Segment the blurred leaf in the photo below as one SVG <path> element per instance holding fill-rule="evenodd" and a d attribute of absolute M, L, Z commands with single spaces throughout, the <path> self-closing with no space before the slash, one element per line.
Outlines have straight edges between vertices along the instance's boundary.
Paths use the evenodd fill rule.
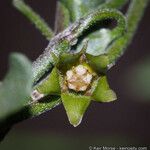
<path fill-rule="evenodd" d="M 31 91 L 32 83 L 32 69 L 31 64 L 27 58 L 21 54 L 13 53 L 10 57 L 10 68 L 3 82 L 1 83 L 0 88 L 0 120 L 4 119 L 13 113 L 15 113 L 25 106 L 24 105 L 28 102 Z"/>
<path fill-rule="evenodd" d="M 61 95 L 62 101 L 64 106 L 69 120 L 71 124 L 75 127 L 79 125 L 81 123 L 82 119 L 83 116 L 86 110 L 90 103 L 90 97 L 86 96 L 75 95 L 73 94 L 65 93 Z"/>
<path fill-rule="evenodd" d="M 93 97 L 95 101 L 102 102 L 109 102 L 113 101 L 117 99 L 116 95 L 113 90 L 112 91 L 109 87 L 109 84 L 108 84 L 106 76 L 102 76 L 104 77 L 100 77 L 100 78 L 96 87 L 96 88 L 93 93 L 92 97 Z"/>

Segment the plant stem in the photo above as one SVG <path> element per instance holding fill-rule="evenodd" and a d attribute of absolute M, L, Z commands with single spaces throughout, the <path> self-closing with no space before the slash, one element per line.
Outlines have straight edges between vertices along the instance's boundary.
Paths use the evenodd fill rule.
<path fill-rule="evenodd" d="M 46 49 L 43 53 L 33 64 L 34 82 L 36 82 L 48 71 L 52 68 L 54 63 L 52 58 L 51 53 L 52 52 L 58 55 L 62 52 L 67 51 L 69 51 L 71 46 L 75 45 L 79 37 L 87 30 L 92 26 L 94 25 L 99 21 L 105 20 L 106 18 L 108 19 L 112 19 L 116 20 L 118 24 L 116 28 L 114 28 L 112 32 L 113 32 L 114 35 L 118 33 L 120 35 L 124 33 L 126 28 L 126 24 L 124 16 L 120 12 L 113 9 L 99 9 L 95 11 L 77 21 L 64 31 L 53 38 L 49 43 Z"/>
<path fill-rule="evenodd" d="M 54 34 L 52 30 L 48 25 L 37 13 L 33 11 L 33 9 L 26 4 L 23 0 L 13 0 L 13 5 L 23 14 L 33 23 L 34 23 L 37 29 L 45 36 L 48 41 L 49 39 L 50 41 L 51 37 L 53 37 Z"/>
<path fill-rule="evenodd" d="M 126 48 L 130 43 L 133 37 L 138 26 L 139 22 L 141 19 L 143 15 L 145 7 L 148 5 L 149 1 L 150 0 L 132 0 L 132 1 L 129 7 L 127 14 L 126 13 L 127 18 L 128 30 L 126 34 L 122 37 L 120 38 L 110 47 L 108 55 L 109 55 L 110 63 L 113 63 L 114 64 L 117 59 L 124 53 L 124 51 Z"/>

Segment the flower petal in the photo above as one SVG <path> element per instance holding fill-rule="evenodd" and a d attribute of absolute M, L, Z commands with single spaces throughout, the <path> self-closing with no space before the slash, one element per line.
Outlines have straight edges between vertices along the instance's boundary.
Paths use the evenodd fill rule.
<path fill-rule="evenodd" d="M 89 64 L 92 68 L 94 70 L 98 73 L 105 73 L 107 69 L 107 67 L 109 63 L 109 59 L 107 55 L 103 55 L 95 56 L 88 54 L 86 54 L 86 58 L 87 58 Z"/>
<path fill-rule="evenodd" d="M 90 97 L 86 96 L 77 95 L 69 93 L 63 93 L 61 96 L 63 104 L 65 108 L 70 124 L 71 124 L 75 127 L 79 125 L 81 122 L 83 116 L 86 110 L 90 103 L 91 99 Z"/>
<path fill-rule="evenodd" d="M 60 95 L 61 91 L 60 89 L 59 78 L 59 73 L 57 69 L 58 68 L 54 68 L 50 74 L 45 80 L 46 81 L 42 81 L 42 84 L 39 84 L 37 89 L 40 93 L 45 94 Z"/>
<path fill-rule="evenodd" d="M 115 92 L 109 88 L 109 87 L 106 76 L 102 76 L 104 77 L 100 77 L 100 78 L 94 91 L 92 95 L 92 97 L 95 101 L 102 102 L 109 102 L 113 101 L 117 99 Z"/>

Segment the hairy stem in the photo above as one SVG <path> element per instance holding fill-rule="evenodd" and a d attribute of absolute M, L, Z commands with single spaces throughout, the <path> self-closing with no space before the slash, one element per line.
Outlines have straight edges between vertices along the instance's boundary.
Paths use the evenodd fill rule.
<path fill-rule="evenodd" d="M 120 12 L 113 9 L 98 9 L 98 10 L 91 13 L 85 17 L 76 22 L 71 26 L 68 28 L 63 32 L 59 34 L 50 41 L 46 49 L 43 53 L 33 64 L 34 81 L 36 82 L 37 81 L 48 71 L 53 67 L 53 60 L 51 54 L 51 52 L 58 54 L 64 51 L 69 51 L 71 46 L 75 45 L 77 40 L 84 32 L 99 21 L 105 20 L 106 18 L 108 19 L 112 19 L 116 20 L 118 24 L 116 28 L 114 30 L 113 28 L 112 34 L 117 35 L 115 34 L 120 34 L 120 35 L 124 33 L 126 28 L 125 18 L 124 17 Z M 58 47 L 60 47 L 60 51 L 59 52 Z"/>
<path fill-rule="evenodd" d="M 144 12 L 145 7 L 148 5 L 149 1 L 150 0 L 142 0 L 144 1 L 138 0 L 132 0 L 131 4 L 130 4 L 126 17 L 127 15 L 127 18 L 128 30 L 126 34 L 120 38 L 110 47 L 108 55 L 109 55 L 110 63 L 114 63 L 117 59 L 118 58 L 124 53 L 124 51 L 126 48 L 130 43 L 138 26 L 138 24 L 142 17 Z"/>
<path fill-rule="evenodd" d="M 33 11 L 33 9 L 26 4 L 23 0 L 13 0 L 13 5 L 23 14 L 33 23 L 34 23 L 37 29 L 44 35 L 47 40 L 50 40 L 53 36 L 54 34 L 52 30 L 48 25 L 37 13 Z"/>

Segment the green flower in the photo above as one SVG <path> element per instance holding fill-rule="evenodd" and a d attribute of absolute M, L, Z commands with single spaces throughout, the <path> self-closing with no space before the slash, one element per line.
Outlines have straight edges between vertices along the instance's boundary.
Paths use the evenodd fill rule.
<path fill-rule="evenodd" d="M 85 43 L 81 51 L 78 53 L 64 52 L 62 53 L 58 56 L 55 54 L 51 52 L 55 65 L 51 73 L 47 77 L 45 80 L 38 84 L 37 88 L 36 86 L 34 93 L 36 90 L 37 96 L 33 95 L 33 98 L 37 99 L 47 95 L 55 95 L 60 96 L 65 109 L 69 120 L 72 125 L 75 126 L 79 125 L 81 121 L 83 116 L 89 105 L 92 100 L 99 102 L 108 102 L 116 100 L 116 95 L 109 87 L 106 76 L 105 74 L 109 64 L 109 60 L 107 56 L 108 55 L 104 55 L 94 56 L 87 53 L 86 54 L 87 45 L 89 44 Z"/>
<path fill-rule="evenodd" d="M 44 53 L 37 59 L 33 65 L 35 89 L 32 94 L 32 99 L 38 102 L 42 98 L 48 98 L 53 96 L 59 98 L 63 104 L 70 122 L 74 126 L 79 125 L 81 121 L 83 116 L 89 105 L 92 100 L 99 102 L 108 102 L 116 100 L 116 95 L 109 87 L 106 76 L 106 72 L 119 56 L 121 55 L 117 48 L 113 47 L 115 42 L 122 36 L 126 33 L 126 20 L 122 13 L 114 9 L 98 9 L 74 23 L 68 28 L 61 33 L 60 33 L 50 41 Z M 98 31 L 93 32 L 85 37 L 87 31 L 97 25 L 102 21 L 108 19 L 117 21 L 117 25 L 113 29 L 101 28 Z M 51 74 L 47 75 L 47 72 L 51 70 Z M 96 36 L 93 35 L 96 32 Z M 86 41 L 88 38 L 89 42 Z"/>

